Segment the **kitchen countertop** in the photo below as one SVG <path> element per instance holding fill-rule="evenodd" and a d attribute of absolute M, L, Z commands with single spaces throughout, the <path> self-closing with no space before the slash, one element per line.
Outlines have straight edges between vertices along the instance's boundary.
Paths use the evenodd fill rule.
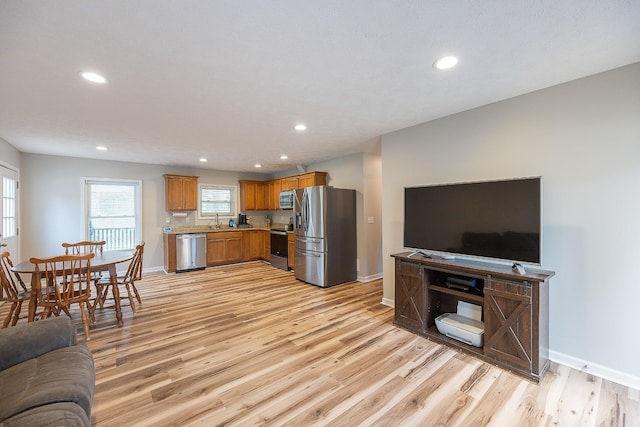
<path fill-rule="evenodd" d="M 219 228 L 204 226 L 181 227 L 173 228 L 172 227 L 171 231 L 164 231 L 165 234 L 186 234 L 205 233 L 228 232 L 238 232 L 255 230 L 270 231 L 270 229 L 265 226 L 263 227 L 259 226 L 236 228 L 238 227 L 231 228 L 225 225 Z"/>

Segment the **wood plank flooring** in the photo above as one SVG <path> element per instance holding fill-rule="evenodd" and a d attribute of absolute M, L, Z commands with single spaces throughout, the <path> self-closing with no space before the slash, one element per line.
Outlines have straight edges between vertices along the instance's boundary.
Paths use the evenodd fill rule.
<path fill-rule="evenodd" d="M 92 328 L 89 344 L 96 362 L 97 382 L 91 421 L 97 426 L 267 425 L 272 426 L 598 426 L 640 426 L 640 392 L 554 363 L 539 386 L 512 374 L 398 328 L 392 325 L 393 309 L 381 305 L 382 281 L 346 284 L 324 289 L 296 281 L 292 274 L 259 262 L 181 274 L 147 273 L 138 286 L 144 302 L 134 317 L 127 306 L 123 309 L 125 327 L 116 329 L 113 311 L 96 312 L 97 322 Z"/>

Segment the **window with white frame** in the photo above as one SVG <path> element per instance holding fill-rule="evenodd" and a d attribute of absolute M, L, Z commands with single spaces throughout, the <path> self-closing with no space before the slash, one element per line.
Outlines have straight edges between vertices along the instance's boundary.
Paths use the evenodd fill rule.
<path fill-rule="evenodd" d="M 17 187 L 15 179 L 8 177 L 3 177 L 2 202 L 2 236 L 4 239 L 16 236 L 17 232 L 16 219 L 16 189 Z"/>
<path fill-rule="evenodd" d="M 214 218 L 217 214 L 221 217 L 226 217 L 231 218 L 236 216 L 236 200 L 237 188 L 233 186 L 214 185 L 206 184 L 199 184 L 199 216 L 203 218 Z"/>
<path fill-rule="evenodd" d="M 142 240 L 141 225 L 141 181 L 136 181 L 92 178 L 84 180 L 85 192 L 84 202 L 85 222 L 85 239 L 92 241 L 106 241 L 105 250 L 111 250 L 134 249 Z"/>

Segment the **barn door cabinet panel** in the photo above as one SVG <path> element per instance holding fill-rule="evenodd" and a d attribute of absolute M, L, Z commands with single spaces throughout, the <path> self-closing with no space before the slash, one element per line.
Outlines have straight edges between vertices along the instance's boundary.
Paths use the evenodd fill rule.
<path fill-rule="evenodd" d="M 426 293 L 426 286 L 423 279 L 422 272 L 422 268 L 420 264 L 404 261 L 400 259 L 396 259 L 395 282 L 395 312 L 394 323 L 401 326 L 416 332 L 422 332 L 426 331 L 428 312 Z"/>
<path fill-rule="evenodd" d="M 189 176 L 165 174 L 165 186 L 166 208 L 167 211 L 192 211 L 197 210 L 197 186 L 198 176 Z"/>
<path fill-rule="evenodd" d="M 549 280 L 556 273 L 549 271 L 529 270 L 523 275 L 512 272 L 510 266 L 495 265 L 461 260 L 445 260 L 420 257 L 409 257 L 410 253 L 395 254 L 395 313 L 394 324 L 438 342 L 471 354 L 483 360 L 513 372 L 535 382 L 540 382 L 549 365 L 548 345 L 549 341 L 548 319 L 549 307 Z M 484 341 L 482 347 L 475 347 L 447 337 L 439 333 L 434 320 L 443 313 L 455 313 L 458 301 L 464 301 L 481 306 L 484 325 Z M 484 288 L 482 292 L 466 292 L 447 287 L 446 282 L 449 277 L 474 279 L 479 286 Z"/>

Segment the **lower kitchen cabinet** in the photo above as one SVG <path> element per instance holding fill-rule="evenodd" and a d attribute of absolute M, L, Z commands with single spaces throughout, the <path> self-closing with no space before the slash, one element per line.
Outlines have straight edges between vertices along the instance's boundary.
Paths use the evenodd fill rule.
<path fill-rule="evenodd" d="M 243 236 L 244 247 L 243 260 L 245 261 L 258 260 L 263 258 L 264 244 L 264 235 L 265 231 L 261 230 L 248 230 L 242 232 Z"/>
<path fill-rule="evenodd" d="M 236 232 L 216 232 L 214 233 L 207 233 L 207 266 L 213 266 L 239 262 L 243 261 L 243 237 L 242 233 Z"/>
<path fill-rule="evenodd" d="M 287 241 L 288 245 L 287 248 L 288 260 L 287 264 L 290 269 L 294 269 L 295 264 L 294 262 L 295 250 L 294 239 L 294 235 L 292 232 L 288 232 L 290 233 L 287 233 Z"/>
<path fill-rule="evenodd" d="M 176 255 L 176 234 L 169 234 L 165 233 L 163 237 L 164 264 L 164 269 L 167 273 L 176 271 L 177 264 Z"/>
<path fill-rule="evenodd" d="M 240 229 L 242 230 L 225 231 L 207 232 L 207 267 L 250 261 L 263 260 L 270 261 L 270 231 L 259 229 Z M 176 234 L 169 233 L 165 233 L 163 237 L 164 269 L 167 273 L 176 272 Z"/>

